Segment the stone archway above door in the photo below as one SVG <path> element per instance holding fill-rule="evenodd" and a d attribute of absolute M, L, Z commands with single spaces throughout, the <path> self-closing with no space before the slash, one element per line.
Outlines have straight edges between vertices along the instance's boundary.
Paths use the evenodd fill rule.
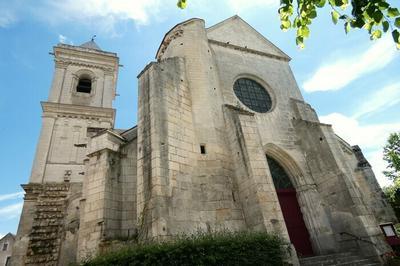
<path fill-rule="evenodd" d="M 328 211 L 324 206 L 323 200 L 317 189 L 312 177 L 307 170 L 307 165 L 304 157 L 296 150 L 301 168 L 299 165 L 287 151 L 275 144 L 269 143 L 263 146 L 265 154 L 279 163 L 281 167 L 290 181 L 297 199 L 303 218 L 303 220 L 308 230 L 314 252 L 319 255 L 323 254 L 327 254 L 338 251 L 338 247 L 331 223 L 330 217 L 327 212 Z M 279 189 L 280 185 L 275 185 L 274 181 L 275 186 Z"/>
<path fill-rule="evenodd" d="M 299 204 L 297 200 L 296 191 L 288 175 L 281 165 L 274 159 L 267 155 L 267 160 L 270 170 L 275 187 L 282 212 L 289 235 L 290 239 L 296 250 L 299 256 L 311 256 L 314 254 L 308 230 L 304 222 L 302 213 Z"/>

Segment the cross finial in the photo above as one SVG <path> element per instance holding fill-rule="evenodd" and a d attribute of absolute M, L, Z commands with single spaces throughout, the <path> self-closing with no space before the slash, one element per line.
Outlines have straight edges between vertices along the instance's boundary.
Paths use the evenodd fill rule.
<path fill-rule="evenodd" d="M 92 43 L 96 37 L 96 35 L 93 35 L 91 39 Z"/>

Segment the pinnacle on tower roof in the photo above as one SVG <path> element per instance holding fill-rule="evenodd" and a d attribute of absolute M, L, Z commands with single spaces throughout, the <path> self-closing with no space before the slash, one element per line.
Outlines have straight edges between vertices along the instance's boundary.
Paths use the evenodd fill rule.
<path fill-rule="evenodd" d="M 91 40 L 80 45 L 80 47 L 91 49 L 98 50 L 102 51 L 100 50 L 102 50 L 97 44 L 94 40 L 94 39 L 96 36 L 95 34 L 91 39 Z"/>

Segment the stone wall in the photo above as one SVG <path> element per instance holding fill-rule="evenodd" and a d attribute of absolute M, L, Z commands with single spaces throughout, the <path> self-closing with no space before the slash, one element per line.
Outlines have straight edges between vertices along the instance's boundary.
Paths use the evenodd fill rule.
<path fill-rule="evenodd" d="M 397 219 L 393 210 L 391 206 L 387 201 L 384 194 L 382 189 L 378 183 L 374 173 L 372 170 L 371 166 L 364 156 L 360 148 L 356 145 L 351 147 L 353 157 L 352 160 L 354 168 L 355 180 L 356 183 L 362 193 L 363 198 L 365 204 L 369 206 L 373 213 L 376 219 L 380 223 L 389 223 L 387 222 L 397 223 Z"/>
<path fill-rule="evenodd" d="M 26 192 L 24 208 L 22 215 L 21 222 L 18 229 L 18 240 L 14 248 L 14 254 L 12 260 L 12 265 L 67 265 L 72 262 L 75 262 L 75 256 L 69 256 L 65 253 L 71 252 L 69 246 L 76 246 L 77 237 L 77 231 L 79 227 L 79 216 L 75 213 L 71 211 L 77 207 L 72 199 L 80 197 L 81 184 L 77 183 L 58 183 L 36 184 L 31 183 L 23 186 Z M 29 205 L 29 212 L 25 209 Z"/>
<path fill-rule="evenodd" d="M 212 61 L 211 52 L 205 37 L 204 25 L 200 20 L 186 25 L 182 32 L 178 30 L 182 37 L 168 40 L 169 44 L 165 51 L 167 58 L 148 66 L 139 76 L 138 162 L 138 214 L 141 235 L 145 238 L 173 236 L 182 232 L 189 233 L 199 230 L 203 231 L 226 228 L 237 230 L 246 228 L 241 210 L 240 203 L 234 199 L 237 189 L 234 184 L 233 167 L 226 135 L 224 120 L 221 115 L 220 94 L 217 90 L 218 79 L 213 70 L 215 65 Z M 185 59 L 176 57 L 180 53 L 186 54 Z M 172 50 L 176 45 L 181 50 Z M 205 147 L 202 154 L 200 146 Z"/>
<path fill-rule="evenodd" d="M 29 184 L 24 186 L 26 193 L 13 259 L 14 265 L 64 265 L 100 253 L 113 240 L 136 238 L 142 241 L 169 238 L 182 233 L 228 229 L 233 230 L 264 230 L 278 234 L 290 241 L 266 158 L 270 156 L 282 165 L 296 190 L 298 202 L 316 254 L 324 254 L 359 247 L 367 254 L 378 255 L 388 250 L 378 226 L 378 222 L 393 221 L 393 214 L 381 196 L 381 191 L 369 165 L 356 149 L 352 148 L 333 133 L 331 126 L 320 123 L 315 111 L 304 101 L 289 66 L 291 59 L 237 16 L 207 29 L 201 19 L 192 19 L 179 24 L 166 34 L 156 57 L 158 61 L 148 65 L 139 75 L 138 127 L 125 131 L 113 129 L 115 110 L 110 108 L 115 92 L 118 59 L 113 53 L 84 54 L 84 49 L 64 46 L 56 48 L 56 70 L 49 101 L 43 103 L 43 126 Z M 273 103 L 271 110 L 265 113 L 255 113 L 241 103 L 234 93 L 233 85 L 238 78 L 253 78 L 269 92 Z M 81 71 L 96 76 L 93 94 L 82 98 L 72 90 Z M 342 235 L 343 231 L 374 242 L 374 247 Z"/>
<path fill-rule="evenodd" d="M 288 64 L 289 58 L 267 41 L 239 18 L 235 17 L 205 30 L 203 20 L 193 19 L 179 24 L 166 34 L 157 54 L 158 63 L 149 65 L 140 76 L 140 93 L 139 132 L 139 153 L 141 145 L 151 147 L 144 158 L 158 157 L 152 151 L 159 149 L 158 142 L 169 143 L 169 138 L 164 139 L 160 132 L 175 132 L 167 126 L 171 115 L 167 116 L 170 106 L 166 99 L 169 86 L 176 89 L 183 86 L 172 78 L 179 73 L 182 83 L 188 86 L 190 94 L 193 137 L 190 143 L 194 146 L 204 144 L 209 152 L 206 162 L 202 156 L 195 156 L 193 175 L 200 174 L 206 176 L 210 173 L 218 176 L 225 167 L 227 179 L 231 182 L 233 196 L 238 195 L 246 227 L 255 228 L 262 224 L 261 228 L 273 230 L 272 220 L 280 227 L 283 235 L 287 235 L 279 211 L 269 177 L 269 171 L 265 158 L 259 155 L 269 152 L 261 147 L 276 147 L 275 158 L 283 165 L 292 169 L 291 179 L 295 187 L 305 223 L 310 233 L 315 253 L 324 254 L 360 244 L 343 237 L 340 233 L 345 231 L 375 242 L 376 247 L 362 247 L 367 254 L 371 251 L 381 254 L 387 247 L 371 210 L 365 203 L 356 181 L 355 169 L 350 166 L 331 127 L 320 123 L 314 110 L 304 101 Z M 269 112 L 243 115 L 247 112 L 254 113 L 236 98 L 232 89 L 235 80 L 242 77 L 254 79 L 264 87 L 272 97 L 273 105 Z M 170 202 L 176 195 L 168 197 L 168 183 L 160 189 L 163 199 L 150 207 L 163 206 L 162 215 L 149 218 L 162 221 L 157 228 L 166 228 L 164 218 L 169 217 L 172 206 Z M 262 191 L 257 190 L 245 197 L 242 186 L 249 190 L 252 178 L 258 184 L 265 184 Z M 150 189 L 155 175 L 150 171 L 144 171 L 141 182 L 147 182 Z M 183 60 L 184 67 L 177 68 L 168 62 Z M 248 43 L 237 36 L 246 36 L 253 41 Z M 241 180 L 242 176 L 249 178 L 247 187 Z M 142 159 L 148 163 L 147 169 L 156 169 L 148 160 Z M 141 208 L 148 202 L 143 196 Z M 198 208 L 205 208 L 208 202 L 203 202 Z M 263 214 L 261 202 L 265 202 L 265 213 Z M 157 235 L 163 235 L 167 233 L 155 230 Z M 250 199 L 259 195 L 265 195 L 260 199 Z M 161 151 L 161 162 L 166 162 L 164 158 Z M 213 162 L 220 165 L 212 168 Z M 189 186 L 189 195 L 194 193 Z M 226 106 L 229 111 L 221 111 Z M 234 110 L 240 114 L 234 115 Z"/>
<path fill-rule="evenodd" d="M 107 241 L 134 238 L 136 234 L 136 164 L 136 140 L 131 140 L 128 144 L 124 138 L 110 131 L 105 131 L 100 133 L 92 138 L 88 148 L 89 152 L 88 156 L 89 158 L 86 162 L 86 174 L 84 184 L 84 193 L 81 203 L 81 226 L 79 231 L 78 258 L 80 260 L 94 255 L 105 247 Z"/>

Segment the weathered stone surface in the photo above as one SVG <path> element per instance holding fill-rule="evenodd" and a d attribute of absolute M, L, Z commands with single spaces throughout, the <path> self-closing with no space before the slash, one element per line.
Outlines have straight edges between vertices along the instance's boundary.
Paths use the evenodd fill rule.
<path fill-rule="evenodd" d="M 157 61 L 150 63 L 139 75 L 138 126 L 127 130 L 113 129 L 115 113 L 111 104 L 114 95 L 118 61 L 115 54 L 79 47 L 61 45 L 55 47 L 56 70 L 48 103 L 43 103 L 43 125 L 29 185 L 24 185 L 26 196 L 13 257 L 13 265 L 65 265 L 120 245 L 124 241 L 173 238 L 176 234 L 216 230 L 260 230 L 278 234 L 293 248 L 266 155 L 272 158 L 282 166 L 295 190 L 299 208 L 315 254 L 328 254 L 356 248 L 370 256 L 379 256 L 389 249 L 379 229 L 379 223 L 396 221 L 393 212 L 382 197 L 382 192 L 369 165 L 358 148 L 351 146 L 334 134 L 330 125 L 320 123 L 315 111 L 304 101 L 288 64 L 290 58 L 239 18 L 235 16 L 206 30 L 202 19 L 192 19 L 179 24 L 166 34 L 156 55 Z M 271 109 L 265 113 L 254 112 L 239 100 L 233 90 L 233 85 L 238 78 L 254 79 L 268 92 L 272 101 Z M 94 77 L 92 84 L 94 90 L 87 95 L 78 94 L 75 89 L 80 74 Z M 359 236 L 375 245 L 360 243 L 343 232 Z M 292 252 L 291 263 L 298 264 L 296 252 Z"/>

